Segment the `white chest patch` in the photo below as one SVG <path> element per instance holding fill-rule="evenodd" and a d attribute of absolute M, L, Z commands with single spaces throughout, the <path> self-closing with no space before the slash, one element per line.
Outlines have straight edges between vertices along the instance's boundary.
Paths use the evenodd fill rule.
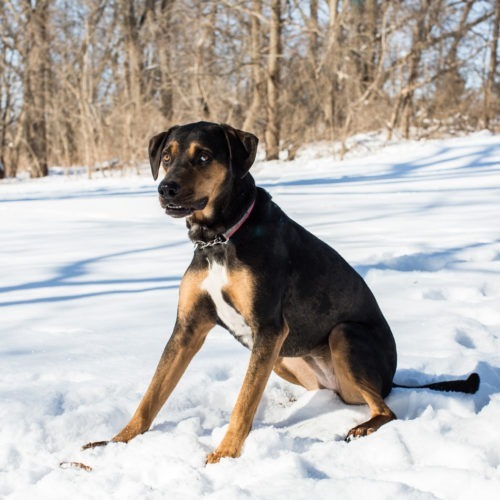
<path fill-rule="evenodd" d="M 201 285 L 202 289 L 208 292 L 214 303 L 220 319 L 240 342 L 251 349 L 253 345 L 253 339 L 251 329 L 239 312 L 224 300 L 222 292 L 223 287 L 228 284 L 227 267 L 215 262 L 210 263 L 208 276 L 204 280 Z"/>

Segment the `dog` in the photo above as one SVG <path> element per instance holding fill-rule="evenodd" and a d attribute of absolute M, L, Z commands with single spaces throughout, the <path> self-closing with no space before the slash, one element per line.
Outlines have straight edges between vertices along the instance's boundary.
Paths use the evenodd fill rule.
<path fill-rule="evenodd" d="M 130 421 L 111 441 L 126 442 L 147 431 L 211 329 L 216 325 L 224 327 L 251 352 L 248 368 L 225 434 L 220 444 L 207 458 L 207 463 L 215 463 L 224 457 L 236 457 L 240 455 L 268 379 L 273 370 L 288 382 L 300 385 L 309 390 L 332 389 L 347 404 L 368 404 L 372 417 L 348 431 L 346 440 L 370 434 L 397 417 L 384 400 L 393 387 L 403 387 L 393 383 L 397 360 L 395 340 L 374 296 L 362 278 L 336 251 L 288 217 L 272 200 L 266 191 L 256 186 L 249 170 L 255 159 L 258 141 L 256 136 L 224 124 L 200 122 L 174 127 L 153 137 L 149 144 L 149 156 L 153 177 L 157 181 L 160 166 L 166 173 L 158 187 L 160 205 L 169 217 L 186 218 L 189 237 L 195 245 L 193 259 L 181 281 L 176 322 L 148 389 Z M 479 376 L 474 373 L 466 380 L 441 382 L 418 387 L 474 393 L 479 386 Z M 84 448 L 107 444 L 108 440 L 86 444 Z"/>

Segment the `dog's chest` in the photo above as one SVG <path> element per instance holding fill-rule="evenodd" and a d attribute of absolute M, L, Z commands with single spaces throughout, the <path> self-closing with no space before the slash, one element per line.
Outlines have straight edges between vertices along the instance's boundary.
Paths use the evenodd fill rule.
<path fill-rule="evenodd" d="M 219 318 L 230 331 L 242 344 L 251 349 L 253 345 L 253 341 L 252 330 L 236 307 L 228 302 L 225 297 L 229 289 L 240 286 L 244 286 L 244 283 L 235 283 L 235 278 L 230 276 L 225 265 L 214 261 L 209 263 L 209 271 L 207 276 L 202 283 L 201 286 L 210 296 L 216 308 Z"/>

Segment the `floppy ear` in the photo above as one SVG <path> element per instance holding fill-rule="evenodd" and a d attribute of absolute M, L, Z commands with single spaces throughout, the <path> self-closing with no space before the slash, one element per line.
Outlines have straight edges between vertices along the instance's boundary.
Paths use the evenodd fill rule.
<path fill-rule="evenodd" d="M 233 168 L 239 173 L 241 177 L 244 177 L 254 162 L 257 150 L 258 138 L 253 134 L 236 129 L 226 124 L 222 124 L 228 144 L 231 163 Z"/>
<path fill-rule="evenodd" d="M 151 168 L 152 173 L 154 180 L 157 180 L 162 157 L 162 152 L 165 144 L 169 136 L 178 126 L 174 126 L 168 130 L 152 137 L 149 143 L 148 151 Z"/>

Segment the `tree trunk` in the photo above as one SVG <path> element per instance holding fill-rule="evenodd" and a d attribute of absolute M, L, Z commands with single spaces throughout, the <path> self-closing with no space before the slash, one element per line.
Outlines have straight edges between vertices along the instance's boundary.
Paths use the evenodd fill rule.
<path fill-rule="evenodd" d="M 24 122 L 23 126 L 31 177 L 40 177 L 48 175 L 48 158 L 46 112 L 47 96 L 47 86 L 49 66 L 49 39 L 48 32 L 50 0 L 38 0 L 33 8 L 29 0 L 25 0 L 26 25 L 25 65 L 23 86 L 24 94 Z"/>
<path fill-rule="evenodd" d="M 6 162 L 7 140 L 8 116 L 8 112 L 11 105 L 9 88 L 3 83 L 7 81 L 7 79 L 4 74 L 5 70 L 5 60 L 4 60 L 0 62 L 0 112 L 1 110 L 0 117 L 0 180 L 6 177 Z M 5 59 L 5 55 L 3 53 L 4 59 Z"/>
<path fill-rule="evenodd" d="M 338 87 L 337 62 L 339 58 L 337 52 L 339 48 L 338 43 L 338 16 L 340 0 L 329 0 L 329 15 L 328 38 L 327 47 L 325 53 L 325 60 L 324 64 L 325 68 L 326 87 L 325 112 L 325 117 L 330 133 L 330 139 L 334 140 L 337 122 L 338 102 Z"/>
<path fill-rule="evenodd" d="M 485 128 L 493 130 L 491 123 L 491 119 L 495 112 L 495 109 L 492 109 L 492 92 L 494 85 L 494 81 L 498 65 L 497 50 L 500 20 L 500 1 L 496 0 L 495 5 L 495 10 L 493 34 L 491 42 L 489 65 L 486 83 L 484 93 L 484 124 Z"/>
<path fill-rule="evenodd" d="M 144 98 L 144 74 L 143 39 L 141 35 L 141 30 L 146 18 L 148 4 L 144 1 L 140 2 L 133 0 L 120 0 L 117 5 L 121 16 L 121 27 L 124 37 L 125 66 L 126 102 L 123 124 L 123 133 L 125 140 L 124 150 L 131 165 L 137 165 L 137 155 L 142 145 L 140 131 L 142 124 L 138 118 L 142 113 Z"/>
<path fill-rule="evenodd" d="M 278 98 L 280 87 L 281 25 L 281 0 L 272 0 L 271 6 L 270 35 L 268 63 L 267 88 L 267 119 L 265 135 L 266 149 L 266 160 L 273 160 L 279 158 L 280 127 L 280 114 Z"/>
<path fill-rule="evenodd" d="M 318 0 L 310 0 L 310 9 L 309 24 L 308 28 L 309 32 L 309 57 L 314 68 L 316 67 L 318 56 L 319 39 L 318 34 Z"/>
<path fill-rule="evenodd" d="M 259 17 L 262 11 L 262 0 L 254 0 L 252 6 L 253 15 L 251 17 L 250 36 L 251 58 L 251 77 L 252 101 L 243 125 L 243 129 L 249 131 L 255 130 L 259 115 L 262 108 L 265 97 L 265 82 L 262 74 L 261 61 L 261 29 Z"/>
<path fill-rule="evenodd" d="M 135 109 L 139 109 L 142 98 L 141 86 L 142 58 L 142 52 L 139 31 L 140 27 L 135 10 L 135 4 L 134 0 L 122 0 L 123 28 L 125 41 L 128 98 L 130 103 Z"/>
<path fill-rule="evenodd" d="M 352 20 L 351 33 L 352 43 L 350 47 L 356 67 L 356 82 L 359 82 L 362 91 L 364 92 L 373 80 L 374 70 L 376 62 L 377 47 L 378 43 L 377 38 L 377 28 L 378 6 L 376 0 L 362 0 L 364 1 L 351 2 L 351 12 Z"/>
<path fill-rule="evenodd" d="M 160 110 L 168 125 L 173 118 L 173 106 L 174 102 L 173 95 L 173 87 L 171 73 L 171 40 L 170 25 L 171 11 L 175 0 L 164 0 L 160 6 L 160 18 L 153 20 L 153 24 L 157 26 L 155 39 L 158 51 L 160 82 Z"/>

